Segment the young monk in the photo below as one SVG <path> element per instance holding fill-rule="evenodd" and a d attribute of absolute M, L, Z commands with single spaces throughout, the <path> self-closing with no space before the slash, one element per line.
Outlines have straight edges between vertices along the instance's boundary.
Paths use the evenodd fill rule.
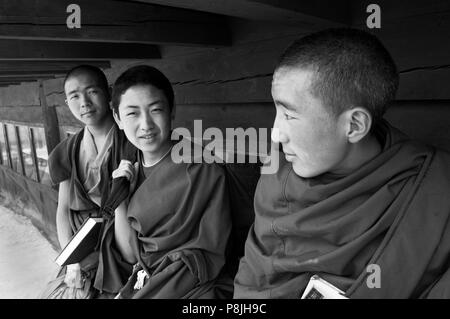
<path fill-rule="evenodd" d="M 319 282 L 310 278 L 315 274 L 329 283 L 323 291 L 343 292 L 347 298 L 450 298 L 450 154 L 413 141 L 381 118 L 395 95 L 399 80 L 395 64 L 388 52 L 376 37 L 364 31 L 352 29 L 329 29 L 306 36 L 293 43 L 283 54 L 273 75 L 272 94 L 276 110 L 272 140 L 282 145 L 283 154 L 278 172 L 261 176 L 255 195 L 255 222 L 249 233 L 235 282 L 234 297 L 239 298 L 299 298 L 308 293 L 308 283 Z M 310 290 L 310 298 L 320 297 L 316 290 Z"/>
<path fill-rule="evenodd" d="M 128 203 L 124 202 L 116 210 L 114 227 L 102 245 L 103 261 L 101 289 L 111 292 L 119 292 L 120 298 L 212 298 L 219 297 L 218 281 L 225 261 L 225 251 L 231 227 L 228 197 L 223 169 L 216 164 L 194 163 L 193 159 L 187 163 L 176 163 L 172 160 L 171 151 L 174 144 L 171 140 L 171 124 L 175 114 L 173 90 L 169 81 L 159 70 L 149 66 L 136 66 L 123 73 L 114 84 L 112 101 L 115 119 L 131 143 L 139 149 L 136 164 L 124 160 L 113 174 L 114 178 L 125 176 L 131 181 L 131 187 L 137 183 L 137 187 Z M 127 273 L 133 264 L 132 274 Z M 233 286 L 230 280 L 228 289 Z"/>
<path fill-rule="evenodd" d="M 113 169 L 117 167 L 118 158 L 128 158 L 126 154 L 133 154 L 132 147 L 115 124 L 109 104 L 110 100 L 110 93 L 107 80 L 103 72 L 99 68 L 89 65 L 80 65 L 68 72 L 64 81 L 64 89 L 66 97 L 66 102 L 75 118 L 84 124 L 84 128 L 74 135 L 62 141 L 52 152 L 49 157 L 50 178 L 54 184 L 59 184 L 58 203 L 56 216 L 57 234 L 61 248 L 64 248 L 85 220 L 89 217 L 99 217 L 99 210 L 109 191 L 110 176 Z M 91 282 L 95 273 L 98 260 L 98 252 L 94 252 L 78 263 L 68 265 L 60 270 L 60 276 L 48 286 L 49 291 L 41 297 L 52 297 L 51 287 L 55 288 L 59 281 L 63 282 L 69 287 L 81 289 L 71 297 L 92 297 L 97 293 L 90 286 L 85 284 Z"/>

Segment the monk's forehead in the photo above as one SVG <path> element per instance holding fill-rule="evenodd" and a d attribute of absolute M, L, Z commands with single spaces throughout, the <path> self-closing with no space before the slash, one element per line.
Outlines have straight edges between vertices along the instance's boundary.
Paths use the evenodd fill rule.
<path fill-rule="evenodd" d="M 65 83 L 64 88 L 66 92 L 71 89 L 74 89 L 79 86 L 96 86 L 102 88 L 103 88 L 102 83 L 98 75 L 91 71 L 87 70 L 78 70 L 71 74 L 70 74 Z"/>

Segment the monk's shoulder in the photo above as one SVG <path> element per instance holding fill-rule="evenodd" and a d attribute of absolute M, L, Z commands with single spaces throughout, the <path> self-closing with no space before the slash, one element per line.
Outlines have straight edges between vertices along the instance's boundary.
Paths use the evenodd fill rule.
<path fill-rule="evenodd" d="M 58 144 L 52 151 L 49 155 L 48 159 L 48 163 L 50 178 L 53 184 L 57 184 L 69 178 L 70 177 L 73 163 L 72 164 L 71 156 L 73 149 L 80 134 L 82 134 L 82 130 L 74 135 L 67 137 Z"/>

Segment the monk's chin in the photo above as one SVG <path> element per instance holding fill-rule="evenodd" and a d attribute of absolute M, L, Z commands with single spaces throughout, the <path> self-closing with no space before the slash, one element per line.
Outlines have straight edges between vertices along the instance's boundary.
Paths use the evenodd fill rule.
<path fill-rule="evenodd" d="M 295 173 L 297 175 L 302 178 L 313 178 L 318 176 L 323 173 L 315 170 L 304 168 L 306 167 L 302 167 L 297 163 L 292 163 L 293 170 Z"/>

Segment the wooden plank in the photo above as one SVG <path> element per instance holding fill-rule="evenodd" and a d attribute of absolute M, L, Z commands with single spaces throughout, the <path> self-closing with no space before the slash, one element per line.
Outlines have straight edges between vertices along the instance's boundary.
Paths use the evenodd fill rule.
<path fill-rule="evenodd" d="M 450 65 L 449 67 L 437 68 L 427 68 L 409 71 L 400 74 L 400 83 L 399 90 L 397 94 L 397 99 L 408 100 L 421 100 L 444 99 L 450 99 L 450 92 L 447 83 L 450 83 Z"/>
<path fill-rule="evenodd" d="M 174 127 L 183 127 L 188 129 L 193 133 L 193 128 L 194 120 L 201 120 L 203 129 L 211 127 L 216 127 L 225 132 L 226 128 L 235 128 L 240 127 L 244 129 L 251 128 L 271 128 L 272 126 L 275 114 L 275 108 L 272 103 L 208 103 L 204 104 L 183 104 L 177 105 Z"/>
<path fill-rule="evenodd" d="M 423 7 L 429 4 L 413 1 L 406 6 L 404 14 L 401 10 L 390 2 L 385 1 L 381 3 L 381 29 L 367 29 L 365 22 L 365 18 L 367 14 L 354 18 L 357 22 L 353 26 L 369 31 L 378 37 L 388 49 L 397 64 L 400 72 L 411 68 L 450 64 L 450 42 L 448 41 L 450 32 L 450 2 L 445 4 L 440 1 L 435 0 L 430 2 L 430 6 L 426 8 Z M 360 15 L 362 10 L 361 4 L 357 1 L 359 9 L 355 12 L 355 16 Z"/>
<path fill-rule="evenodd" d="M 109 61 L 86 61 L 82 60 L 66 61 L 21 61 L 12 60 L 8 61 L 0 61 L 0 75 L 20 75 L 41 74 L 64 74 L 72 68 L 78 65 L 83 64 L 91 64 L 101 68 L 110 68 L 111 65 Z"/>
<path fill-rule="evenodd" d="M 305 26 L 319 25 L 323 27 L 330 26 L 346 25 L 350 23 L 350 16 L 348 15 L 347 2 L 326 0 L 312 1 L 270 0 L 238 0 L 216 1 L 192 0 L 138 0 L 141 2 L 196 10 L 252 20 L 273 21 L 277 21 L 286 24 L 302 24 Z"/>
<path fill-rule="evenodd" d="M 378 0 L 375 2 L 371 0 L 349 0 L 349 9 L 351 12 L 351 24 L 354 26 L 365 26 L 367 18 L 370 14 L 366 12 L 369 4 L 375 3 L 380 6 L 381 16 L 381 28 L 383 28 L 385 23 L 391 23 L 410 18 L 414 18 L 419 24 L 423 17 L 432 14 L 443 13 L 450 10 L 450 3 L 446 0 L 431 0 L 427 1 L 419 0 L 398 0 L 394 1 L 390 0 Z"/>
<path fill-rule="evenodd" d="M 186 22 L 209 23 L 217 22 L 218 15 L 210 14 L 196 11 L 142 3 L 130 1 L 112 0 L 79 0 L 75 1 L 69 0 L 2 0 L 0 15 L 4 23 L 22 23 L 30 21 L 36 24 L 55 24 L 62 23 L 66 24 L 66 19 L 71 14 L 66 12 L 67 7 L 71 4 L 76 4 L 80 7 L 81 13 L 81 23 L 100 25 L 114 24 L 119 25 L 128 25 L 144 23 L 148 21 L 159 20 L 169 20 Z"/>
<path fill-rule="evenodd" d="M 29 127 L 28 128 L 28 135 L 30 143 L 31 149 L 31 154 L 33 162 L 33 164 L 36 176 L 36 181 L 39 182 L 41 181 L 40 173 L 39 168 L 38 160 L 36 151 L 34 133 L 33 128 Z"/>
<path fill-rule="evenodd" d="M 16 139 L 18 152 L 18 156 L 21 168 L 21 172 L 23 176 L 26 176 L 26 174 L 23 156 L 22 145 L 20 137 L 19 130 L 18 126 L 14 126 L 14 128 Z"/>
<path fill-rule="evenodd" d="M 0 82 L 0 87 L 6 87 L 12 85 L 19 85 L 22 83 L 20 82 L 2 82 L 1 84 Z"/>
<path fill-rule="evenodd" d="M 54 106 L 48 106 L 46 100 L 45 93 L 43 87 L 42 81 L 40 81 L 39 86 L 39 91 L 40 101 L 42 109 L 44 128 L 46 138 L 46 142 L 48 154 L 50 154 L 52 150 L 56 147 L 60 140 L 59 126 L 56 111 Z"/>
<path fill-rule="evenodd" d="M 0 119 L 7 121 L 11 121 L 19 123 L 32 123 L 34 124 L 39 123 L 43 123 L 42 108 L 41 106 L 24 106 L 17 105 L 13 106 L 4 107 L 4 106 L 0 107 Z"/>
<path fill-rule="evenodd" d="M 5 124 L 1 123 L 0 123 L 2 127 L 5 139 L 5 142 L 7 155 L 9 166 L 12 170 L 13 167 L 11 153 L 11 149 L 8 136 L 8 132 Z"/>
<path fill-rule="evenodd" d="M 0 83 L 15 82 L 34 82 L 38 80 L 39 79 L 51 79 L 55 77 L 50 75 L 37 77 L 33 76 L 27 76 L 23 77 L 19 76 L 8 76 L 0 75 Z"/>
<path fill-rule="evenodd" d="M 103 43 L 70 41 L 56 41 L 30 40 L 0 39 L 0 60 L 36 60 L 40 61 L 55 60 L 87 60 L 126 59 L 155 59 L 160 58 L 159 50 L 156 46 L 147 44 L 125 43 Z"/>
<path fill-rule="evenodd" d="M 0 38 L 9 39 L 71 40 L 103 42 L 120 42 L 191 45 L 222 46 L 230 44 L 230 38 L 224 17 L 208 13 L 132 2 L 100 0 L 95 1 L 79 0 L 75 3 L 81 7 L 81 28 L 69 29 L 65 23 L 70 14 L 65 12 L 67 7 L 73 0 L 33 0 L 3 0 L 0 15 Z"/>
<path fill-rule="evenodd" d="M 450 99 L 450 92 L 443 83 L 450 81 L 450 44 L 449 40 L 450 28 L 450 2 L 441 0 L 421 1 L 417 0 L 405 1 L 392 1 L 382 0 L 377 2 L 381 10 L 381 28 L 369 30 L 366 26 L 366 19 L 369 14 L 365 12 L 365 8 L 372 2 L 367 0 L 361 1 L 351 0 L 353 26 L 368 30 L 379 38 L 391 54 L 398 68 L 400 75 L 400 84 L 397 98 L 404 100 L 437 99 Z"/>

